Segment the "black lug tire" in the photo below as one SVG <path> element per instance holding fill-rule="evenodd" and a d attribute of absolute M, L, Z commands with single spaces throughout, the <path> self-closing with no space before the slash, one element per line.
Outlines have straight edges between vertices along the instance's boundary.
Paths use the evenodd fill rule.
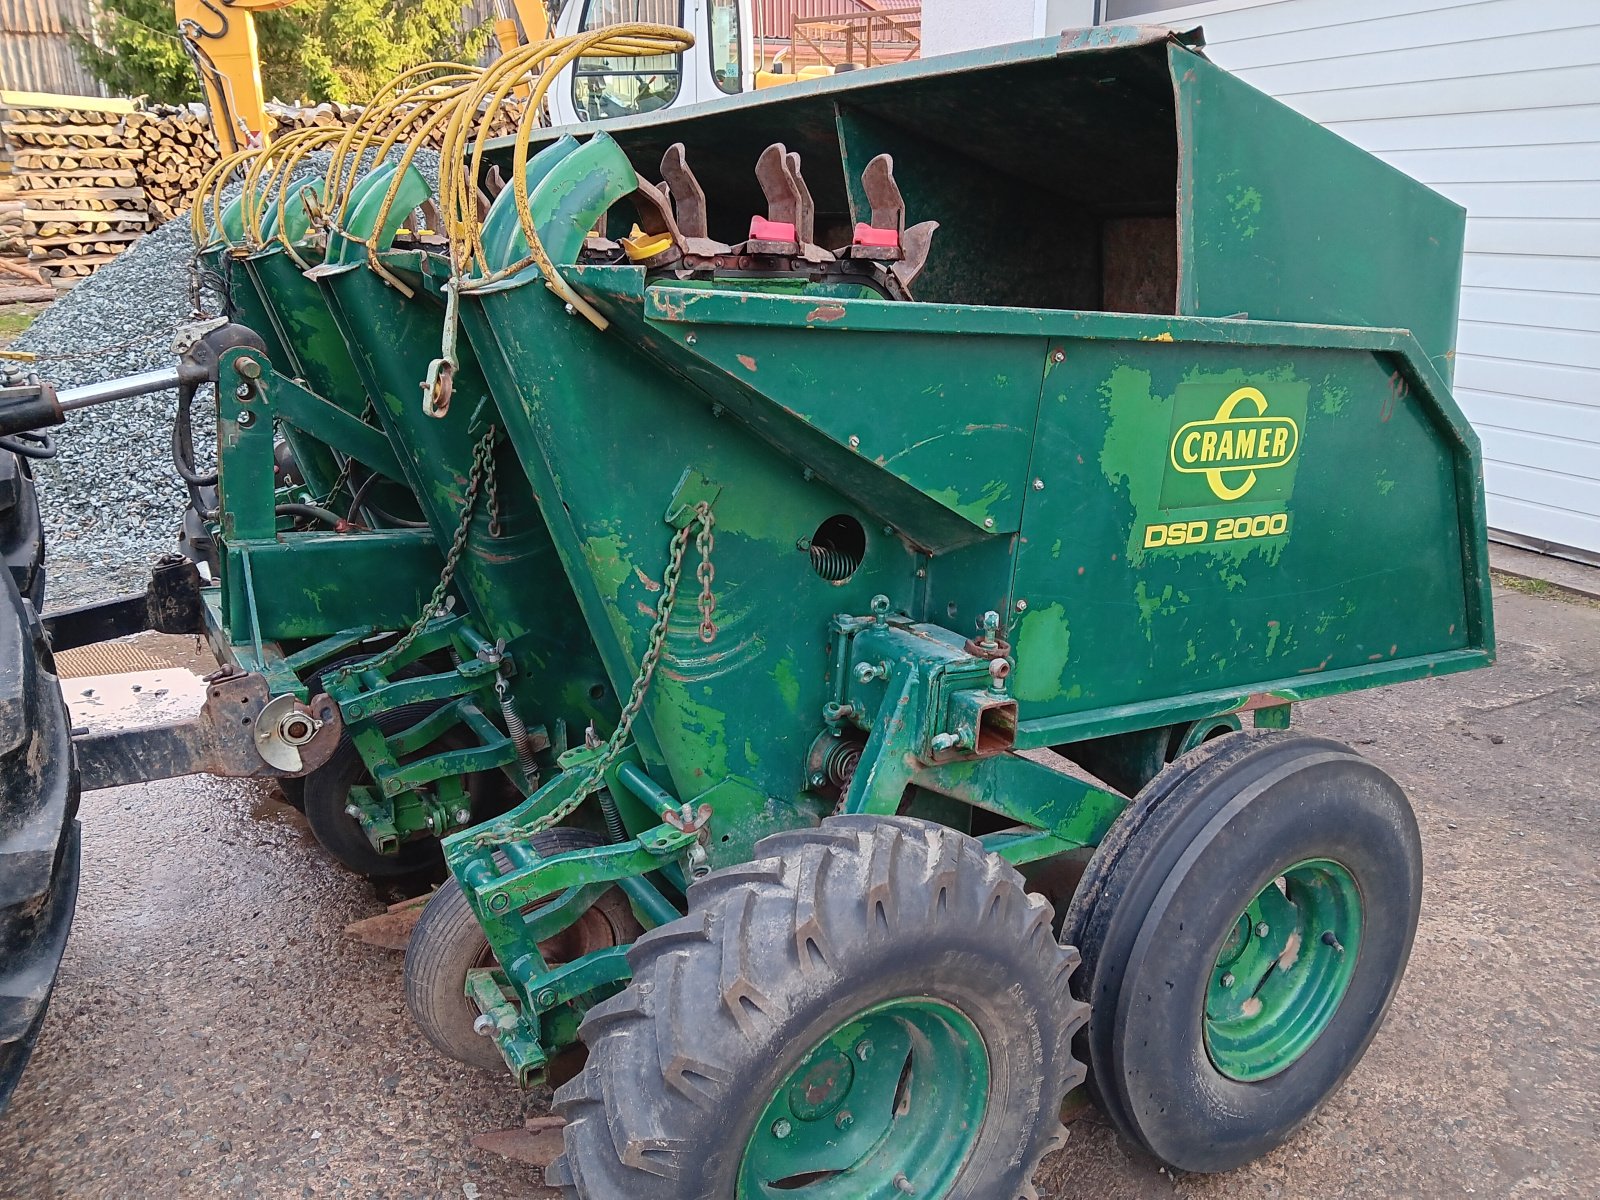
<path fill-rule="evenodd" d="M 1308 1122 L 1354 1068 L 1375 1036 L 1402 978 L 1417 926 L 1421 899 L 1421 845 L 1415 817 L 1401 788 L 1383 771 L 1337 740 L 1248 730 L 1210 741 L 1171 764 L 1139 794 L 1098 848 L 1066 914 L 1061 937 L 1084 955 L 1072 989 L 1092 1007 L 1077 1050 L 1089 1065 L 1091 1094 L 1121 1135 L 1177 1171 L 1212 1172 L 1234 1169 L 1272 1150 Z M 1333 859 L 1351 873 L 1360 889 L 1365 922 L 1355 972 L 1331 1022 L 1304 1054 L 1276 1075 L 1250 1084 L 1231 1079 L 1214 1068 L 1204 1044 L 1201 1016 L 1209 977 L 1224 938 L 1255 895 L 1289 865 L 1313 858 Z"/>
<path fill-rule="evenodd" d="M 442 857 L 438 842 L 433 836 L 403 841 L 393 855 L 381 854 L 368 839 L 359 822 L 346 813 L 351 788 L 371 784 L 371 777 L 353 740 L 346 729 L 329 761 L 302 778 L 302 794 L 306 819 L 322 848 L 346 869 L 373 879 L 403 876 L 436 866 Z M 403 706 L 375 717 L 373 722 L 386 736 L 405 731 L 437 709 L 437 703 L 421 703 Z"/>
<path fill-rule="evenodd" d="M 473 1026 L 479 1011 L 463 990 L 467 971 L 483 964 L 489 943 L 459 883 L 453 877 L 445 881 L 430 898 L 412 932 L 406 951 L 404 981 L 407 1006 L 414 1021 L 434 1048 L 452 1059 L 499 1075 L 507 1069 L 492 1039 L 475 1033 Z M 608 840 L 586 830 L 559 828 L 534 835 L 528 842 L 540 857 L 606 845 Z M 619 889 L 610 889 L 595 904 L 621 945 L 635 938 L 641 928 Z"/>
<path fill-rule="evenodd" d="M 555 1095 L 555 1110 L 566 1119 L 564 1152 L 545 1177 L 570 1200 L 699 1200 L 731 1197 L 750 1135 L 768 1099 L 809 1050 L 850 1016 L 882 1001 L 917 995 L 950 1003 L 975 1024 L 989 1053 L 994 1084 L 984 1125 L 950 1197 L 1002 1200 L 1033 1196 L 1032 1177 L 1041 1159 L 1064 1142 L 1059 1103 L 1084 1075 L 1070 1045 L 1086 1014 L 1067 986 L 1079 956 L 1051 936 L 1052 911 L 1010 866 L 958 831 L 912 819 L 845 816 L 762 840 L 752 862 L 712 874 L 690 888 L 688 916 L 643 935 L 628 954 L 634 981 L 622 993 L 590 1010 L 580 1032 L 591 1053 L 583 1072 Z"/>
<path fill-rule="evenodd" d="M 79 780 L 70 737 L 70 722 L 48 646 L 34 605 L 20 593 L 11 572 L 0 570 L 0 1111 L 4 1107 L 23 1070 L 42 1026 L 74 914 L 79 870 Z"/>
<path fill-rule="evenodd" d="M 10 573 L 20 595 L 32 603 L 36 611 L 43 611 L 45 586 L 44 535 L 38 504 L 36 484 L 27 460 L 0 449 L 0 558 Z"/>

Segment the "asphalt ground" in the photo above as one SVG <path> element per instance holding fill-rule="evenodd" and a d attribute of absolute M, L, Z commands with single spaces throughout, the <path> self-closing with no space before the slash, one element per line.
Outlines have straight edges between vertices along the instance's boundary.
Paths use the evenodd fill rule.
<path fill-rule="evenodd" d="M 264 787 L 195 778 L 93 793 L 83 798 L 84 878 L 77 918 L 52 1009 L 31 1068 L 0 1125 L 0 1197 L 204 1197 L 547 1198 L 534 1168 L 473 1147 L 472 1137 L 543 1113 L 548 1100 L 440 1058 L 411 1026 L 402 1004 L 400 956 L 352 941 L 342 927 L 393 900 L 326 862 L 299 817 Z M 1600 899 L 1600 605 L 1529 587 L 1496 590 L 1502 661 L 1497 668 L 1300 706 L 1297 727 L 1347 740 L 1397 776 L 1414 800 L 1425 841 L 1426 899 L 1414 956 L 1388 1022 L 1346 1086 L 1299 1136 L 1260 1162 L 1227 1176 L 1172 1178 L 1119 1143 L 1091 1109 L 1072 1122 L 1068 1144 L 1041 1172 L 1041 1192 L 1055 1197 L 1589 1197 L 1600 1195 L 1600 969 L 1595 928 Z"/>

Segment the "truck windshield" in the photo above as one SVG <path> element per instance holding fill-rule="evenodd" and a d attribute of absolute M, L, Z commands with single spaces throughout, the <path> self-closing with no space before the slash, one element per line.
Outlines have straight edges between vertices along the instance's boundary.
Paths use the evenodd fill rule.
<path fill-rule="evenodd" d="M 597 56 L 580 58 L 576 63 L 573 92 L 575 107 L 585 120 L 594 120 L 652 111 L 672 104 L 680 91 L 682 75 L 682 56 L 675 54 L 636 58 Z M 586 0 L 580 29 L 585 32 L 617 23 L 645 23 L 682 26 L 682 0 Z"/>

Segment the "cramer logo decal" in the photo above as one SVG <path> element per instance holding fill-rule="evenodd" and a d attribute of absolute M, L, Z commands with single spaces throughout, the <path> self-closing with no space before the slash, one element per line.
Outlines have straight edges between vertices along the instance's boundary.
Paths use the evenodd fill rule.
<path fill-rule="evenodd" d="M 1269 414 L 1267 397 L 1256 387 L 1241 387 L 1229 394 L 1212 417 L 1182 423 L 1170 441 L 1169 462 L 1177 472 L 1188 475 L 1203 475 L 1210 490 L 1218 499 L 1229 501 L 1244 498 L 1256 485 L 1261 473 L 1281 469 L 1291 463 L 1299 447 L 1299 426 L 1291 417 Z"/>

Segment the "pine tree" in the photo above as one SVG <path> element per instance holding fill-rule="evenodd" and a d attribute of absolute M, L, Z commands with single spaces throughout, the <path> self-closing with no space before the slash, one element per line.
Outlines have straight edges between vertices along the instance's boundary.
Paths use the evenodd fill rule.
<path fill-rule="evenodd" d="M 116 95 L 145 96 L 159 103 L 185 103 L 202 98 L 192 65 L 178 38 L 171 0 L 102 0 L 95 23 L 96 38 L 92 41 L 83 30 L 71 31 L 75 54 L 90 73 Z"/>
<path fill-rule="evenodd" d="M 265 94 L 282 100 L 359 102 L 406 67 L 432 60 L 474 62 L 488 40 L 489 28 L 460 30 L 461 0 L 304 0 L 293 7 L 258 14 L 255 18 Z M 100 0 L 94 40 L 77 31 L 73 35 L 75 51 L 87 69 L 116 95 L 144 95 L 159 103 L 184 103 L 202 98 L 192 66 L 179 40 L 171 0 Z"/>

